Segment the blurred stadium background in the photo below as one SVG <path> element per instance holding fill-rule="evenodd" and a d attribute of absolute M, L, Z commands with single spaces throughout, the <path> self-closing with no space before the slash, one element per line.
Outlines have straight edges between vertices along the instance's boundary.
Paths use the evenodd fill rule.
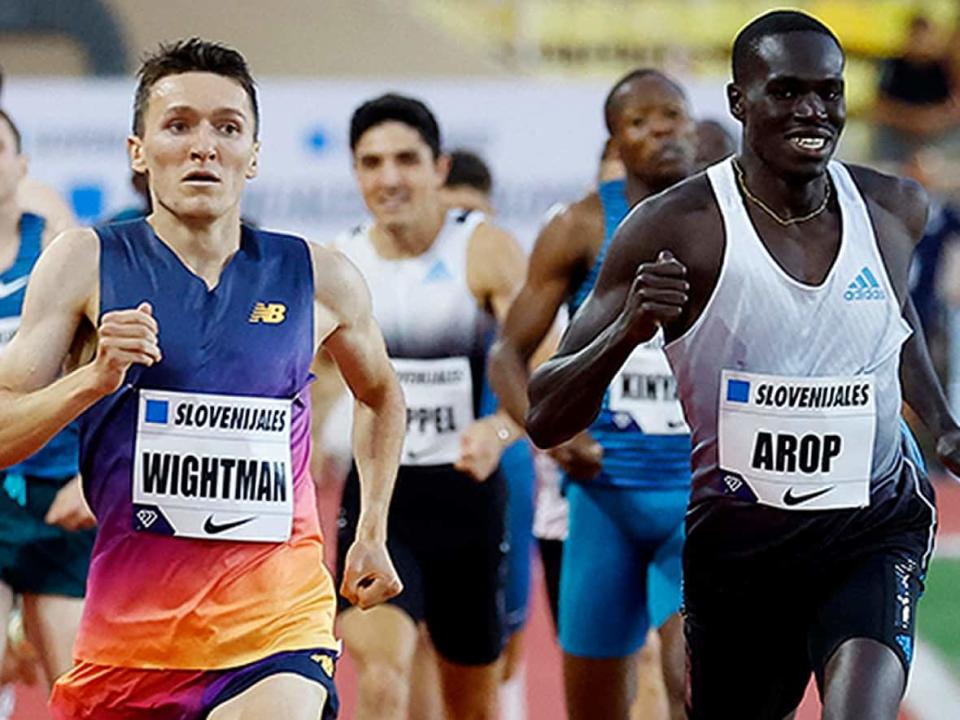
<path fill-rule="evenodd" d="M 5 74 L 0 104 L 20 124 L 33 175 L 61 191 L 82 223 L 96 223 L 138 203 L 126 166 L 125 144 L 138 57 L 161 41 L 196 35 L 229 43 L 245 53 L 261 85 L 263 112 L 261 177 L 249 187 L 246 214 L 263 225 L 297 231 L 321 242 L 363 217 L 363 207 L 351 179 L 346 130 L 350 112 L 360 100 L 389 89 L 418 94 L 438 112 L 448 147 L 467 147 L 487 158 L 494 172 L 499 219 L 529 248 L 542 214 L 555 202 L 575 199 L 592 183 L 605 134 L 600 109 L 607 88 L 619 75 L 637 66 L 657 66 L 675 75 L 688 86 L 697 116 L 716 118 L 736 131 L 724 108 L 730 43 L 743 23 L 775 5 L 749 0 L 225 0 L 0 0 L 0 63 Z M 960 186 L 960 51 L 960 3 L 955 0 L 815 0 L 793 4 L 816 15 L 835 30 L 847 49 L 848 126 L 839 156 L 911 174 L 926 185 L 937 201 L 915 278 L 927 332 L 954 406 L 960 411 L 960 225 L 953 208 Z M 908 699 L 908 716 L 916 720 L 953 720 L 960 715 L 960 491 L 954 481 L 940 478 L 941 519 L 940 552 L 931 570 L 920 621 L 921 645 Z M 563 717 L 559 659 L 539 587 L 535 586 L 528 663 L 529 718 L 543 720 Z M 19 688 L 18 720 L 46 718 L 39 689 Z M 321 511 L 331 537 L 338 490 L 334 484 L 322 492 Z M 353 687 L 349 660 L 340 672 L 348 719 Z M 801 717 L 815 717 L 812 702 Z"/>

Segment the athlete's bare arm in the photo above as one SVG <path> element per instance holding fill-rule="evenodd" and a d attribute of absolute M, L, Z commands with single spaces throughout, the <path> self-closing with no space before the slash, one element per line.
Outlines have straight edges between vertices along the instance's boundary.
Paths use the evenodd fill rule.
<path fill-rule="evenodd" d="M 598 414 L 605 390 L 636 345 L 651 338 L 662 324 L 669 340 L 679 336 L 699 316 L 717 281 L 722 258 L 723 240 L 721 221 L 705 177 L 699 175 L 639 204 L 621 225 L 614 238 L 593 291 L 570 324 L 556 356 L 534 372 L 529 386 L 530 405 L 526 426 L 531 439 L 541 448 L 556 445 L 586 428 Z"/>
<path fill-rule="evenodd" d="M 598 245 L 595 235 L 603 233 L 602 208 L 596 195 L 592 194 L 552 217 L 539 233 L 529 260 L 525 281 L 511 305 L 501 326 L 499 336 L 491 351 L 488 370 L 491 384 L 502 406 L 517 423 L 522 424 L 528 407 L 527 390 L 530 361 L 552 328 L 559 309 L 571 293 L 575 283 L 588 272 Z"/>
<path fill-rule="evenodd" d="M 100 319 L 97 350 L 94 360 L 59 378 L 64 360 L 70 355 L 78 337 L 97 325 L 99 242 L 92 230 L 71 230 L 59 237 L 43 254 L 32 273 L 25 300 L 20 328 L 0 358 L 0 467 L 16 463 L 37 451 L 57 433 L 94 403 L 120 386 L 128 369 L 133 363 L 152 364 L 160 359 L 156 324 L 146 303 L 139 308 L 108 313 Z"/>
<path fill-rule="evenodd" d="M 555 339 L 551 331 L 559 308 L 589 271 L 602 244 L 604 233 L 603 209 L 597 193 L 592 193 L 553 216 L 538 235 L 529 261 L 525 283 L 511 305 L 497 341 L 491 351 L 488 371 L 491 383 L 503 407 L 517 423 L 522 424 L 529 406 L 527 391 L 530 366 L 535 367 L 555 350 Z M 602 470 L 602 447 L 585 431 L 551 451 L 552 456 L 571 476 L 584 480 L 592 479 Z"/>
<path fill-rule="evenodd" d="M 310 245 L 315 283 L 319 348 L 330 355 L 355 399 L 353 434 L 353 450 L 361 485 L 361 510 L 355 541 L 347 555 L 341 593 L 353 604 L 365 609 L 400 593 L 402 586 L 386 550 L 387 516 L 405 432 L 405 408 L 401 389 L 389 360 L 380 330 L 373 318 L 370 295 L 361 274 L 344 256 L 334 250 Z"/>
<path fill-rule="evenodd" d="M 526 260 L 521 250 L 511 235 L 497 226 L 484 222 L 477 226 L 468 243 L 466 272 L 468 286 L 478 304 L 491 312 L 499 325 L 503 322 L 525 272 Z M 484 481 L 495 471 L 503 450 L 521 435 L 520 427 L 511 420 L 508 414 L 501 408 L 495 414 L 475 421 L 461 434 L 461 452 L 453 467 L 479 481 Z"/>
<path fill-rule="evenodd" d="M 932 363 L 921 324 L 907 287 L 909 266 L 914 247 L 922 237 L 926 225 L 929 203 L 925 191 L 915 182 L 885 175 L 869 169 L 853 166 L 851 171 L 867 197 L 885 265 L 903 309 L 903 316 L 914 332 L 903 346 L 901 360 L 901 382 L 904 400 L 937 440 L 937 452 L 944 465 L 956 474 L 960 474 L 960 430 L 949 409 L 949 405 Z"/>

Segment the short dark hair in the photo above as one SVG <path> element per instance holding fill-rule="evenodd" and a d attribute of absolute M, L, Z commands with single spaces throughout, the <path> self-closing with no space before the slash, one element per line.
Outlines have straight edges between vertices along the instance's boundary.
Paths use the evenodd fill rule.
<path fill-rule="evenodd" d="M 732 54 L 732 71 L 734 82 L 739 83 L 743 77 L 746 67 L 757 54 L 760 43 L 767 37 L 797 32 L 815 32 L 830 38 L 842 52 L 842 47 L 838 38 L 827 26 L 812 16 L 802 12 L 790 10 L 779 10 L 769 12 L 753 20 L 740 31 L 734 40 Z"/>
<path fill-rule="evenodd" d="M 486 194 L 491 193 L 493 185 L 492 175 L 488 166 L 480 156 L 468 150 L 458 149 L 449 153 L 450 159 L 450 169 L 445 183 L 446 187 L 468 186 Z"/>
<path fill-rule="evenodd" d="M 363 134 L 372 128 L 383 123 L 393 121 L 400 122 L 413 128 L 430 148 L 434 158 L 441 154 L 441 139 L 440 130 L 435 116 L 427 106 L 418 99 L 393 93 L 388 93 L 362 103 L 354 112 L 351 118 L 349 139 L 351 150 L 355 151 L 358 143 Z"/>
<path fill-rule="evenodd" d="M 18 155 L 22 153 L 22 139 L 21 134 L 17 126 L 9 114 L 0 108 L 0 118 L 10 127 L 15 143 L 15 148 Z"/>
<path fill-rule="evenodd" d="M 606 97 L 604 104 L 604 118 L 608 132 L 613 133 L 613 121 L 619 109 L 617 98 L 619 91 L 628 84 L 648 77 L 652 77 L 662 80 L 674 88 L 682 97 L 686 98 L 686 93 L 680 84 L 661 71 L 653 68 L 640 68 L 632 71 L 620 78 L 612 87 Z"/>
<path fill-rule="evenodd" d="M 237 51 L 222 44 L 193 37 L 188 39 L 161 45 L 155 53 L 145 58 L 137 74 L 139 79 L 135 95 L 133 121 L 133 133 L 140 135 L 143 129 L 143 119 L 151 91 L 155 84 L 165 77 L 190 72 L 207 72 L 227 77 L 239 83 L 248 96 L 253 110 L 254 136 L 259 134 L 259 109 L 255 82 L 244 57 Z"/>

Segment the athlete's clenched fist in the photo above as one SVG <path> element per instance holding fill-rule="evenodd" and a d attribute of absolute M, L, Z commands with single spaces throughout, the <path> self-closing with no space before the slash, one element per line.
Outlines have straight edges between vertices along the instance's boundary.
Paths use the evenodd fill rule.
<path fill-rule="evenodd" d="M 662 250 L 654 263 L 642 263 L 638 268 L 624 307 L 625 318 L 632 327 L 636 327 L 642 338 L 650 337 L 649 329 L 679 319 L 688 300 L 689 285 L 685 278 L 687 270 L 669 251 Z"/>
<path fill-rule="evenodd" d="M 103 315 L 98 330 L 98 343 L 96 356 L 93 362 L 99 381 L 100 390 L 106 394 L 112 393 L 120 387 L 129 368 L 134 364 L 150 366 L 162 360 L 158 340 L 158 324 L 152 313 L 152 306 L 144 301 L 135 309 L 111 311 Z"/>
<path fill-rule="evenodd" d="M 386 601 L 400 593 L 403 586 L 390 558 L 385 543 L 357 539 L 351 546 L 346 554 L 343 579 L 341 585 L 340 592 L 350 603 L 361 609 L 366 609 Z"/>

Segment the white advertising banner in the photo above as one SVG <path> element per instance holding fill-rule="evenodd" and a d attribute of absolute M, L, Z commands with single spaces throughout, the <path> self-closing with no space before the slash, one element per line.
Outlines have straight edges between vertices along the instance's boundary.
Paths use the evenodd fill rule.
<path fill-rule="evenodd" d="M 365 212 L 352 178 L 348 139 L 349 115 L 362 101 L 391 90 L 422 98 L 438 115 L 445 149 L 466 148 L 483 155 L 493 170 L 498 221 L 515 233 L 523 246 L 529 248 L 542 216 L 554 203 L 575 200 L 593 185 L 605 136 L 602 107 L 609 85 L 608 81 L 488 80 L 469 78 L 413 81 L 297 80 L 261 77 L 262 150 L 259 177 L 250 183 L 244 205 L 245 216 L 267 228 L 299 233 L 321 243 L 364 218 Z M 133 80 L 43 79 L 13 78 L 4 86 L 4 105 L 21 129 L 34 176 L 53 185 L 67 197 L 84 223 L 96 223 L 138 203 L 131 187 L 125 144 L 132 117 Z M 722 81 L 701 81 L 689 85 L 693 107 L 699 115 L 725 119 Z"/>

